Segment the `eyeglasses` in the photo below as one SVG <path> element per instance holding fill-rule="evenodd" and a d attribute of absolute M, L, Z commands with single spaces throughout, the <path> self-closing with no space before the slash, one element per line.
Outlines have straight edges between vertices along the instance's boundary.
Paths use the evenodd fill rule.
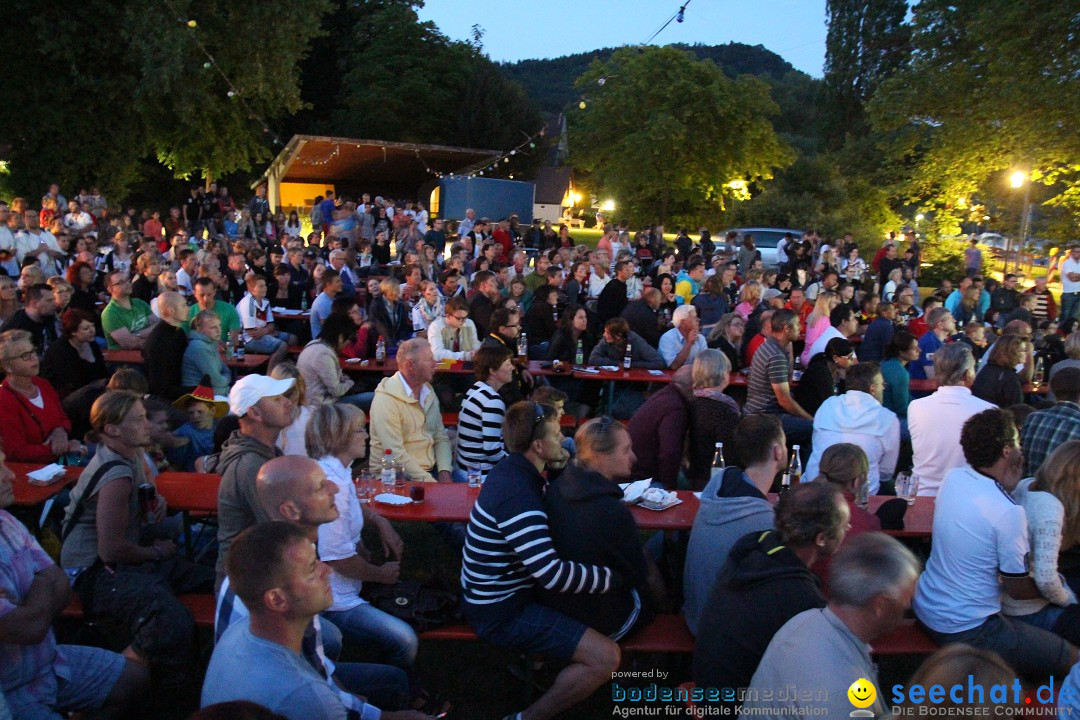
<path fill-rule="evenodd" d="M 534 402 L 533 405 L 534 412 L 533 425 L 530 434 L 529 444 L 530 444 L 537 439 L 537 430 L 542 427 L 545 419 L 545 416 L 543 406 L 539 403 Z"/>
<path fill-rule="evenodd" d="M 8 356 L 4 359 L 8 361 L 18 359 L 25 362 L 30 360 L 36 355 L 36 351 L 34 349 L 21 353 Z"/>
<path fill-rule="evenodd" d="M 466 321 L 468 318 L 468 314 L 466 313 L 466 314 L 462 315 L 454 314 L 450 316 L 456 320 L 462 322 Z"/>

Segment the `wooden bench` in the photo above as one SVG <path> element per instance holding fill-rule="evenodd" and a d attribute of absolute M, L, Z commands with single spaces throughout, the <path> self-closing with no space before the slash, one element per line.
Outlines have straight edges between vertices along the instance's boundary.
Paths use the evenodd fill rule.
<path fill-rule="evenodd" d="M 656 653 L 689 654 L 694 650 L 694 638 L 690 633 L 681 614 L 666 614 L 657 616 L 651 623 L 620 643 L 623 652 L 642 653 Z M 467 623 L 453 623 L 421 633 L 420 638 L 424 640 L 453 641 L 473 642 L 479 640 L 474 631 Z"/>
<path fill-rule="evenodd" d="M 187 594 L 179 596 L 179 600 L 190 612 L 197 628 L 213 628 L 216 614 L 216 603 L 213 595 L 203 593 L 199 594 Z M 61 613 L 62 618 L 74 620 L 81 620 L 85 617 L 79 596 L 76 592 L 69 604 Z"/>
<path fill-rule="evenodd" d="M 927 635 L 915 620 L 905 620 L 901 625 L 891 632 L 878 638 L 872 644 L 872 653 L 877 656 L 928 655 L 936 651 L 939 647 L 937 643 Z"/>

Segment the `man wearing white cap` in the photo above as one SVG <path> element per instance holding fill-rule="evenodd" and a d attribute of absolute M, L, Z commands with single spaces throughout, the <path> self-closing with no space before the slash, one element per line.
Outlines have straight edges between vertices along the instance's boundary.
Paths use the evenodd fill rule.
<path fill-rule="evenodd" d="M 229 394 L 230 413 L 239 418 L 240 429 L 234 432 L 224 444 L 220 453 L 208 457 L 205 464 L 205 472 L 215 472 L 222 476 L 218 494 L 219 527 L 218 531 L 219 553 L 217 565 L 217 589 L 223 580 L 225 558 L 232 539 L 248 526 L 271 519 L 258 501 L 256 491 L 256 475 L 264 463 L 282 454 L 275 444 L 280 431 L 292 422 L 293 402 L 284 394 L 294 385 L 292 378 L 279 380 L 253 373 L 244 377 L 234 384 Z"/>

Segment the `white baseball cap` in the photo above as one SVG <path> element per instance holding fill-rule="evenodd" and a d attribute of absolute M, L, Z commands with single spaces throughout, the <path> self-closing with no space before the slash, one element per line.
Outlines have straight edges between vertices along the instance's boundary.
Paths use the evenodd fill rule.
<path fill-rule="evenodd" d="M 232 414 L 241 417 L 261 399 L 281 395 L 291 389 L 295 381 L 291 378 L 283 379 L 276 379 L 263 375 L 251 374 L 243 377 L 233 385 L 228 397 L 229 407 Z"/>

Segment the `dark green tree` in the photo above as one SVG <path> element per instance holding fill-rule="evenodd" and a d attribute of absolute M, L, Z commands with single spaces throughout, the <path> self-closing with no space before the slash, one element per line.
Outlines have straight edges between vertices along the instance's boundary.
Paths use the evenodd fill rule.
<path fill-rule="evenodd" d="M 611 194 L 631 218 L 664 220 L 670 215 L 723 206 L 724 197 L 737 190 L 728 184 L 734 181 L 751 182 L 771 178 L 775 170 L 794 160 L 793 150 L 778 138 L 768 117 L 778 112 L 765 82 L 747 75 L 731 80 L 710 61 L 697 61 L 692 54 L 671 48 L 646 47 L 618 50 L 607 63 L 596 62 L 575 83 L 585 98 L 585 109 L 572 109 L 569 122 L 572 165 L 590 173 L 591 190 Z"/>
<path fill-rule="evenodd" d="M 902 66 L 909 49 L 909 29 L 905 22 L 907 0 L 827 0 L 828 28 L 821 107 L 826 133 L 832 147 L 840 147 L 848 136 L 860 137 L 868 131 L 865 105 L 880 84 Z"/>
<path fill-rule="evenodd" d="M 1075 3 L 1039 0 L 1019 4 L 1008 0 L 922 0 L 914 9 L 913 53 L 905 67 L 882 85 L 869 104 L 873 125 L 893 167 L 897 194 L 938 214 L 963 220 L 963 198 L 1000 195 L 1010 171 L 1026 171 L 1045 191 L 1037 189 L 1031 195 L 1072 214 L 1074 230 L 1080 214 L 1080 134 L 1076 130 L 1076 118 L 1080 116 L 1080 14 Z M 1055 227 L 1068 227 L 1057 218 Z"/>

